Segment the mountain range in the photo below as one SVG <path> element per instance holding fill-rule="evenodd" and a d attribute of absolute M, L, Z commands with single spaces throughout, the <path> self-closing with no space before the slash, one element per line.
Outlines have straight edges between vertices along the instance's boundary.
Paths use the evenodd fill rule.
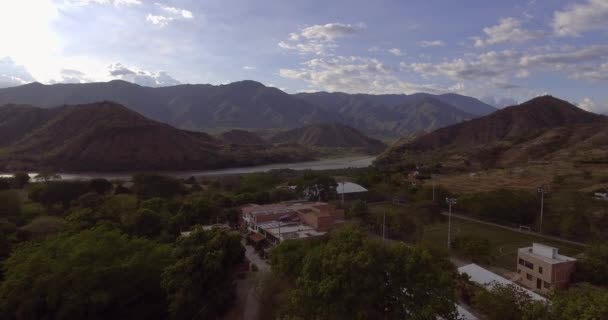
<path fill-rule="evenodd" d="M 147 118 L 119 104 L 107 101 L 83 105 L 68 105 L 52 108 L 39 108 L 26 105 L 6 105 L 0 108 L 0 171 L 40 170 L 59 171 L 134 171 L 157 170 L 199 170 L 311 160 L 324 155 L 323 148 L 378 154 L 387 147 L 382 142 L 367 137 L 353 128 L 339 124 L 323 125 L 312 125 L 278 134 L 267 140 L 252 132 L 241 130 L 233 130 L 214 136 L 202 132 L 183 130 Z"/>
<path fill-rule="evenodd" d="M 488 115 L 443 128 L 415 138 L 399 142 L 378 158 L 377 165 L 393 165 L 401 163 L 433 162 L 455 167 L 481 167 L 504 166 L 530 161 L 566 160 L 571 161 L 608 160 L 608 117 L 585 111 L 565 101 L 549 96 L 542 96 L 521 104 L 505 108 Z"/>
<path fill-rule="evenodd" d="M 205 133 L 178 129 L 166 124 L 151 120 L 121 105 L 111 102 L 100 102 L 86 105 L 70 105 L 47 109 L 25 106 L 12 105 L 0 107 L 0 153 L 0 171 L 47 170 L 63 172 L 76 171 L 122 171 L 211 169 L 240 166 L 246 166 L 282 162 L 313 160 L 316 156 L 313 151 L 298 145 L 279 145 L 262 148 L 254 146 L 228 144 L 221 140 Z"/>
<path fill-rule="evenodd" d="M 288 94 L 274 87 L 268 87 L 254 81 L 246 80 L 223 85 L 181 85 L 157 88 L 145 87 L 119 80 L 109 82 L 77 84 L 61 84 L 45 85 L 38 83 L 27 84 L 22 86 L 0 89 L 0 104 L 24 104 L 47 108 L 69 104 L 87 104 L 102 101 L 115 101 L 151 119 L 185 129 L 216 132 L 237 129 L 255 130 L 262 129 L 291 129 L 311 124 L 337 122 L 356 127 L 365 133 L 384 138 L 393 138 L 423 131 L 428 132 L 441 127 L 490 113 L 496 109 L 474 98 L 454 94 L 434 95 L 423 93 L 408 95 L 372 95 L 318 92 L 314 93 Z"/>

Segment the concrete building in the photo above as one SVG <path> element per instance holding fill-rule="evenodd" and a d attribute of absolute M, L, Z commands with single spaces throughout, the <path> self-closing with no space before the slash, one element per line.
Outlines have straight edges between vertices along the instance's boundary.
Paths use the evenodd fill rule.
<path fill-rule="evenodd" d="M 517 269 L 520 277 L 519 282 L 531 289 L 544 293 L 548 293 L 552 290 L 566 288 L 570 282 L 571 276 L 575 270 L 576 263 L 576 259 L 559 254 L 558 249 L 556 248 L 537 243 L 533 243 L 532 247 L 527 247 L 518 249 Z"/>
<path fill-rule="evenodd" d="M 277 243 L 289 239 L 300 239 L 319 236 L 323 235 L 337 225 L 343 222 L 344 218 L 344 210 L 337 208 L 330 204 L 321 202 L 299 201 L 289 201 L 266 205 L 260 205 L 252 204 L 241 207 L 242 216 L 242 220 L 249 231 L 263 235 L 268 242 Z"/>

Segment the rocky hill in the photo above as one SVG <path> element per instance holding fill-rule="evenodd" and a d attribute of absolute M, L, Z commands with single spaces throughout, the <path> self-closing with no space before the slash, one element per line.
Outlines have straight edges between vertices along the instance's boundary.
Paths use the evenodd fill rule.
<path fill-rule="evenodd" d="M 306 146 L 325 148 L 337 148 L 346 149 L 368 153 L 377 154 L 385 150 L 386 146 L 383 142 L 368 137 L 352 127 L 336 123 L 329 124 L 316 124 L 294 129 L 277 134 L 270 139 L 271 143 L 286 144 L 300 144 Z"/>
<path fill-rule="evenodd" d="M 249 131 L 243 130 L 234 129 L 221 133 L 219 136 L 225 143 L 237 145 L 264 145 L 269 144 L 265 140 L 255 133 Z"/>
<path fill-rule="evenodd" d="M 306 149 L 293 146 L 261 149 L 250 146 L 228 145 L 221 140 L 204 133 L 177 129 L 169 125 L 151 120 L 121 105 L 109 101 L 85 105 L 64 106 L 48 110 L 52 114 L 46 118 L 46 111 L 31 107 L 21 107 L 9 106 L 0 108 L 3 119 L 12 119 L 32 124 L 29 130 L 10 130 L 18 127 L 13 120 L 0 123 L 0 132 L 11 132 L 11 139 L 5 139 L 9 144 L 0 150 L 0 171 L 30 170 L 77 171 L 119 171 L 207 169 L 264 164 L 275 162 L 303 161 L 313 159 L 313 153 Z M 43 114 L 36 118 L 31 115 Z"/>
<path fill-rule="evenodd" d="M 300 93 L 295 96 L 318 105 L 330 112 L 338 113 L 348 123 L 368 133 L 379 136 L 403 136 L 422 131 L 429 132 L 439 128 L 490 113 L 497 110 L 474 98 L 456 95 L 434 95 L 423 93 L 408 95 L 373 95 L 318 92 L 316 93 Z"/>
<path fill-rule="evenodd" d="M 378 159 L 378 164 L 396 164 L 406 162 L 433 162 L 450 163 L 457 166 L 499 166 L 537 160 L 566 159 L 568 154 L 571 160 L 583 160 L 587 158 L 600 158 L 608 156 L 608 121 L 606 117 L 587 112 L 565 101 L 549 96 L 542 96 L 516 106 L 508 107 L 489 115 L 440 129 L 412 140 L 397 144 Z"/>

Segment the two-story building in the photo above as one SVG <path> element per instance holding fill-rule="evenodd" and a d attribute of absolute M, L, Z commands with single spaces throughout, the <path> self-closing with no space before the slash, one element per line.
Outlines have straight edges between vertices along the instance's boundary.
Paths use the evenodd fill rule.
<path fill-rule="evenodd" d="M 569 284 L 576 265 L 576 260 L 577 259 L 559 254 L 558 249 L 553 247 L 537 243 L 533 243 L 532 247 L 527 247 L 518 249 L 517 269 L 520 277 L 519 282 L 529 288 L 544 293 L 548 293 L 552 290 L 566 288 Z"/>
<path fill-rule="evenodd" d="M 260 205 L 252 204 L 241 207 L 242 220 L 248 230 L 259 235 L 254 236 L 256 241 L 266 240 L 272 243 L 277 243 L 287 239 L 298 239 L 314 237 L 322 235 L 329 231 L 335 226 L 343 222 L 344 218 L 344 210 L 327 203 L 310 201 L 286 201 L 286 202 L 264 205 Z"/>

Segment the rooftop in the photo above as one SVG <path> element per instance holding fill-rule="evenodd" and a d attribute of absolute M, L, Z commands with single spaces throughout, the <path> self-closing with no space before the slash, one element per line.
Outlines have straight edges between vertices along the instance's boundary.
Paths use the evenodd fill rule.
<path fill-rule="evenodd" d="M 297 222 L 291 222 L 286 223 L 277 221 L 271 221 L 258 225 L 259 228 L 272 235 L 276 238 L 280 238 L 280 240 L 293 239 L 298 239 L 319 236 L 326 234 L 325 232 L 316 231 L 313 227 Z"/>
<path fill-rule="evenodd" d="M 576 261 L 576 259 L 571 257 L 565 256 L 558 253 L 558 248 L 553 247 L 537 243 L 533 243 L 533 247 L 527 247 L 518 249 L 519 253 L 522 253 L 536 258 L 550 264 L 556 264 L 565 262 Z"/>
<path fill-rule="evenodd" d="M 336 188 L 337 193 L 339 194 L 360 193 L 369 191 L 360 185 L 350 182 L 339 182 L 337 187 Z"/>
<path fill-rule="evenodd" d="M 496 283 L 506 285 L 513 285 L 522 289 L 534 300 L 541 301 L 546 301 L 546 299 L 538 294 L 519 285 L 505 278 L 490 271 L 475 264 L 470 264 L 458 268 L 458 272 L 462 274 L 466 274 L 472 279 L 470 280 L 487 288 L 494 286 Z"/>

